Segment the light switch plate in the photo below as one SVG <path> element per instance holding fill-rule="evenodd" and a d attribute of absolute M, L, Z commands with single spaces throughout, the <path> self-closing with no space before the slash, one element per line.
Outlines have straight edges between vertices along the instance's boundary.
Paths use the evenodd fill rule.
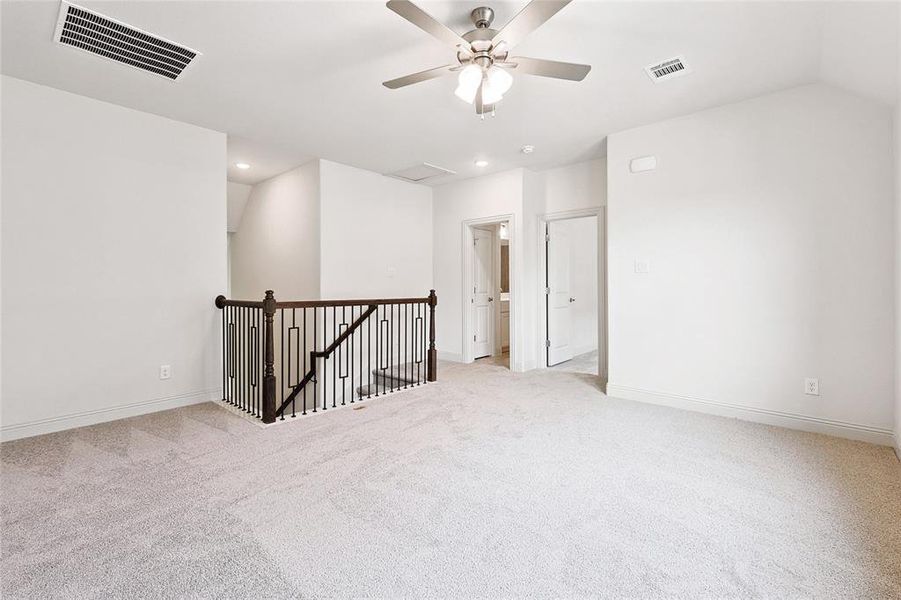
<path fill-rule="evenodd" d="M 635 260 L 634 267 L 635 273 L 640 274 L 648 274 L 650 271 L 650 264 L 648 260 L 638 259 L 640 260 Z"/>

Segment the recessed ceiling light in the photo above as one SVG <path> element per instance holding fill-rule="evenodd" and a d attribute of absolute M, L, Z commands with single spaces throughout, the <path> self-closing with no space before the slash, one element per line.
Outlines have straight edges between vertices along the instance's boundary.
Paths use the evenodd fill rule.
<path fill-rule="evenodd" d="M 475 164 L 476 167 L 483 168 L 487 166 L 488 166 L 488 162 L 485 160 L 476 160 L 474 164 Z"/>
<path fill-rule="evenodd" d="M 235 163 L 235 167 L 239 168 L 237 169 L 245 170 L 250 168 L 250 164 L 242 162 L 237 162 L 239 163 Z"/>
<path fill-rule="evenodd" d="M 532 153 L 535 149 L 533 145 L 526 145 L 522 146 L 521 151 L 524 154 L 528 154 Z"/>

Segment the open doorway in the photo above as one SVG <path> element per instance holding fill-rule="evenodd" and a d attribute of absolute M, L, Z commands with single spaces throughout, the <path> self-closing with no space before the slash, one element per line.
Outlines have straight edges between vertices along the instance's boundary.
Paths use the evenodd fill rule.
<path fill-rule="evenodd" d="M 482 220 L 466 223 L 464 228 L 465 242 L 469 251 L 464 253 L 465 304 L 464 333 L 464 362 L 479 360 L 511 369 L 511 351 L 513 347 L 513 331 L 511 325 L 511 315 L 513 311 L 513 279 L 511 271 L 512 227 L 509 218 L 497 218 L 497 220 Z"/>
<path fill-rule="evenodd" d="M 545 237 L 544 268 L 544 323 L 545 329 L 544 366 L 557 370 L 575 372 L 606 377 L 606 335 L 604 327 L 605 303 L 603 249 L 603 214 L 598 212 L 594 214 L 566 216 L 558 218 L 548 217 L 543 222 Z"/>

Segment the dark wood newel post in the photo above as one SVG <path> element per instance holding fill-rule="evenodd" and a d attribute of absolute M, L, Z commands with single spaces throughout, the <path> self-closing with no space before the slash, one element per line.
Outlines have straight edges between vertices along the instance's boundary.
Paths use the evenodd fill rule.
<path fill-rule="evenodd" d="M 264 341 L 265 345 L 264 356 L 264 366 L 262 412 L 263 423 L 274 423 L 276 419 L 276 380 L 274 372 L 274 345 L 273 322 L 277 304 L 272 290 L 267 290 L 263 301 L 264 323 Z"/>
<path fill-rule="evenodd" d="M 435 290 L 431 289 L 429 296 L 429 346 L 427 358 L 427 381 L 432 382 L 437 381 L 437 353 L 435 341 L 436 336 L 435 313 L 435 308 L 437 304 L 437 296 Z"/>

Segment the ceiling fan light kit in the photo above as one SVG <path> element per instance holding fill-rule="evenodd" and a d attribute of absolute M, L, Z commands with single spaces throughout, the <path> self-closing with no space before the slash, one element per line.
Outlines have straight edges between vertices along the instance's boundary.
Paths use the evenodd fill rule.
<path fill-rule="evenodd" d="M 431 69 L 382 83 L 391 90 L 459 72 L 455 95 L 462 100 L 475 106 L 475 112 L 483 118 L 485 114 L 494 114 L 496 106 L 510 89 L 514 79 L 511 72 L 576 81 L 582 81 L 590 70 L 591 66 L 520 57 L 509 57 L 509 51 L 525 37 L 567 5 L 572 0 L 533 0 L 500 30 L 491 29 L 495 11 L 488 7 L 480 7 L 471 11 L 470 17 L 476 28 L 461 36 L 437 21 L 409 0 L 391 0 L 386 4 L 389 9 L 439 40 L 455 46 L 457 63 Z"/>

